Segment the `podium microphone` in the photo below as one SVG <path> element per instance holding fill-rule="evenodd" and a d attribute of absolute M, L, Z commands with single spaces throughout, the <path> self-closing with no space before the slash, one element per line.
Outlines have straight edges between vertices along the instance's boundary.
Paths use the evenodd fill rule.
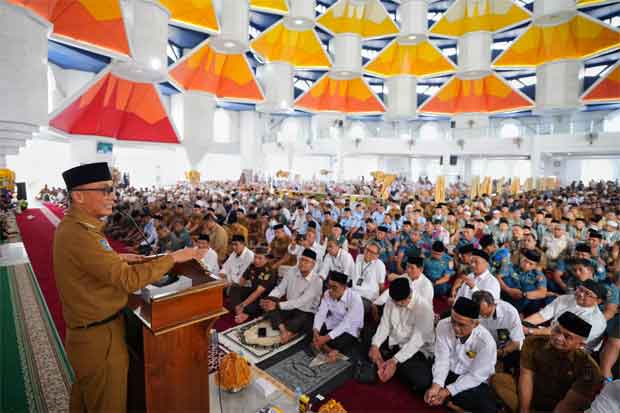
<path fill-rule="evenodd" d="M 142 237 L 149 249 L 149 255 L 155 255 L 155 250 L 154 252 L 152 245 L 148 241 L 148 239 L 143 231 L 134 219 L 128 214 L 120 210 L 118 212 L 125 217 L 129 219 L 133 226 L 137 229 L 139 233 Z M 151 283 L 156 286 L 161 287 L 171 284 L 179 280 L 178 275 L 166 274 L 158 281 Z"/>
<path fill-rule="evenodd" d="M 148 239 L 142 229 L 137 223 L 131 215 L 126 213 L 126 212 L 119 210 L 118 212 L 123 216 L 129 219 L 132 224 L 139 233 L 150 250 L 148 251 L 149 255 L 154 255 L 155 253 L 152 246 L 148 240 Z"/>

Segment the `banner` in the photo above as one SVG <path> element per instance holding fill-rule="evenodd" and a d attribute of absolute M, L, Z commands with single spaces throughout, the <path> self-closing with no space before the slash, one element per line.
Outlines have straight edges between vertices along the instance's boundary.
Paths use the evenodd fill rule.
<path fill-rule="evenodd" d="M 435 190 L 435 202 L 438 203 L 445 202 L 445 176 L 439 176 L 436 183 Z"/>
<path fill-rule="evenodd" d="M 480 195 L 480 177 L 475 175 L 472 179 L 470 186 L 470 199 L 474 199 Z"/>
<path fill-rule="evenodd" d="M 511 185 L 511 194 L 513 195 L 517 195 L 520 191 L 520 178 L 515 176 L 515 177 L 512 178 Z"/>

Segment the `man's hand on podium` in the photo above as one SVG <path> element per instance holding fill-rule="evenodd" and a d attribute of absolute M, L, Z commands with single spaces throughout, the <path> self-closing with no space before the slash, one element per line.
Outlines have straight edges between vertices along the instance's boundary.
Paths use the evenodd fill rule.
<path fill-rule="evenodd" d="M 196 247 L 189 248 L 185 248 L 174 252 L 171 255 L 175 263 L 179 263 L 193 260 L 194 259 L 199 261 L 203 259 L 206 254 L 206 250 L 202 250 Z"/>

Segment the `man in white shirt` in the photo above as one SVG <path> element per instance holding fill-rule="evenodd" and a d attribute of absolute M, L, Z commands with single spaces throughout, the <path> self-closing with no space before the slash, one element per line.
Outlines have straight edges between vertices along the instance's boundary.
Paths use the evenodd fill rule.
<path fill-rule="evenodd" d="M 517 309 L 509 303 L 502 300 L 496 301 L 490 292 L 484 290 L 474 292 L 471 299 L 480 305 L 480 324 L 488 330 L 495 340 L 497 347 L 497 356 L 498 362 L 502 361 L 504 371 L 515 371 L 519 366 L 520 349 L 521 349 L 525 336 L 523 332 L 522 323 Z"/>
<path fill-rule="evenodd" d="M 387 278 L 391 281 L 401 277 L 409 279 L 411 289 L 414 296 L 427 300 L 428 302 L 432 304 L 434 296 L 434 288 L 432 282 L 423 274 L 424 258 L 417 256 L 410 256 L 407 260 L 406 274 L 400 275 L 392 274 Z M 374 305 L 383 305 L 389 300 L 389 291 L 387 290 L 382 293 L 380 297 L 374 301 Z"/>
<path fill-rule="evenodd" d="M 565 312 L 569 311 L 580 317 L 591 325 L 591 330 L 586 342 L 586 348 L 590 351 L 595 351 L 599 349 L 602 342 L 602 336 L 606 329 L 607 322 L 604 316 L 600 310 L 599 305 L 606 296 L 606 291 L 604 287 L 596 281 L 589 279 L 582 283 L 576 290 L 574 295 L 570 294 L 559 296 L 551 303 L 543 308 L 538 312 L 524 319 L 524 333 L 527 335 L 550 335 L 551 328 L 536 328 L 526 327 L 530 325 L 536 326 L 550 320 L 556 320 Z"/>
<path fill-rule="evenodd" d="M 496 403 L 493 395 L 486 382 L 495 371 L 496 357 L 496 346 L 495 341 L 487 329 L 481 326 L 478 320 L 479 316 L 479 305 L 468 298 L 458 297 L 452 309 L 451 317 L 440 321 L 437 326 L 434 351 L 435 361 L 432 369 L 433 383 L 430 389 L 425 393 L 425 402 L 432 406 L 440 406 L 445 404 L 450 409 L 460 411 L 472 411 L 482 413 L 496 412 Z"/>
<path fill-rule="evenodd" d="M 322 279 L 326 279 L 330 271 L 337 271 L 346 274 L 348 278 L 352 277 L 355 269 L 355 263 L 350 253 L 340 247 L 336 238 L 329 237 L 326 244 L 327 253 L 323 258 L 321 267 L 318 273 Z"/>
<path fill-rule="evenodd" d="M 423 394 L 430 386 L 432 381 L 431 368 L 432 347 L 434 340 L 433 312 L 431 303 L 413 293 L 410 284 L 406 278 L 398 278 L 391 283 L 389 289 L 389 298 L 387 302 L 378 328 L 373 338 L 368 357 L 377 365 L 379 379 L 383 382 L 388 381 L 395 375 L 409 387 L 414 393 Z"/>
<path fill-rule="evenodd" d="M 197 245 L 200 250 L 205 250 L 206 252 L 202 261 L 203 264 L 206 268 L 211 274 L 218 274 L 220 270 L 217 253 L 212 249 L 211 249 L 209 244 L 210 238 L 208 234 L 200 234 L 197 241 Z"/>
<path fill-rule="evenodd" d="M 315 251 L 317 255 L 317 262 L 321 263 L 325 254 L 325 250 L 321 244 L 317 240 L 317 231 L 314 227 L 309 227 L 305 234 L 305 239 L 304 244 L 305 248 L 309 248 Z"/>
<path fill-rule="evenodd" d="M 319 309 L 314 318 L 312 346 L 318 351 L 322 351 L 326 353 L 330 362 L 336 362 L 338 353 L 350 353 L 357 342 L 363 323 L 363 306 L 361 297 L 347 286 L 348 276 L 342 272 L 329 271 L 327 282 L 328 289 L 324 294 Z"/>
<path fill-rule="evenodd" d="M 472 251 L 470 264 L 473 272 L 470 274 L 462 278 L 463 283 L 456 293 L 456 298 L 463 297 L 471 299 L 474 292 L 484 290 L 492 294 L 495 300 L 499 300 L 501 288 L 499 282 L 489 271 L 489 257 L 487 253 L 481 250 L 476 249 Z"/>
<path fill-rule="evenodd" d="M 231 245 L 233 251 L 223 265 L 220 271 L 220 277 L 226 280 L 228 287 L 234 284 L 238 284 L 241 277 L 249 266 L 254 260 L 254 253 L 246 247 L 244 235 L 233 235 Z"/>
<path fill-rule="evenodd" d="M 351 280 L 353 290 L 359 293 L 368 303 L 365 303 L 365 308 L 369 306 L 373 301 L 377 299 L 384 288 L 386 273 L 385 265 L 379 258 L 379 246 L 373 242 L 369 242 L 366 247 L 363 255 L 358 255 L 356 260 L 355 267 Z"/>
<path fill-rule="evenodd" d="M 284 277 L 278 286 L 274 288 L 268 297 L 260 302 L 260 306 L 266 313 L 265 315 L 274 329 L 279 329 L 282 343 L 288 342 L 300 334 L 304 334 L 312 330 L 314 316 L 318 309 L 322 292 L 322 279 L 313 272 L 316 262 L 316 253 L 307 247 L 299 258 L 295 271 Z M 282 300 L 285 295 L 287 300 Z"/>

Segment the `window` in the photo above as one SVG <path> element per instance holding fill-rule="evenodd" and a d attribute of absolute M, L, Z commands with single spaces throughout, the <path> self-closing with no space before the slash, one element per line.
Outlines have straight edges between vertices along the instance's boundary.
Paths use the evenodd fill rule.
<path fill-rule="evenodd" d="M 520 137 L 521 133 L 521 129 L 520 125 L 517 121 L 513 120 L 509 120 L 502 123 L 500 128 L 499 135 L 501 139 L 510 139 Z"/>
<path fill-rule="evenodd" d="M 436 140 L 440 138 L 441 131 L 439 125 L 435 122 L 427 122 L 420 128 L 419 133 L 419 140 Z"/>
<path fill-rule="evenodd" d="M 213 121 L 213 137 L 215 142 L 224 143 L 228 143 L 232 141 L 231 134 L 231 124 L 230 115 L 226 111 L 222 109 L 215 110 Z"/>

